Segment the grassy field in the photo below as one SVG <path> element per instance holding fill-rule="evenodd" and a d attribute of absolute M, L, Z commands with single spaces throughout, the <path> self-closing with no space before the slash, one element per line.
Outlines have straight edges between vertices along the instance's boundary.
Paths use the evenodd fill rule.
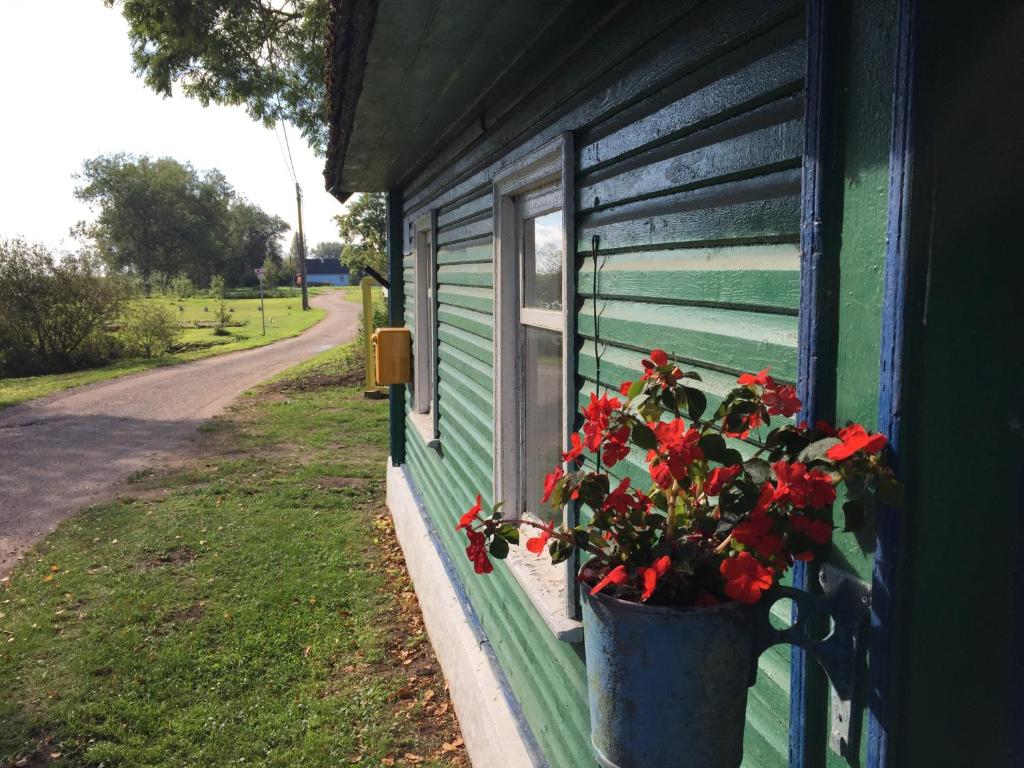
<path fill-rule="evenodd" d="M 361 304 L 362 302 L 362 293 L 361 286 L 347 286 L 342 289 L 346 300 Z M 372 290 L 372 301 L 375 306 L 381 307 L 385 304 L 380 286 L 375 286 Z"/>
<path fill-rule="evenodd" d="M 359 388 L 337 385 L 352 378 L 341 363 L 344 352 L 332 351 L 281 377 L 205 427 L 195 457 L 187 467 L 136 476 L 117 502 L 95 507 L 61 524 L 0 587 L 0 765 L 199 767 L 214 766 L 465 765 L 460 736 L 382 500 L 387 421 L 385 402 L 363 400 Z"/>
<path fill-rule="evenodd" d="M 165 304 L 173 311 L 185 327 L 180 340 L 181 350 L 161 357 L 120 361 L 108 366 L 68 373 L 19 378 L 0 379 L 0 408 L 5 407 L 73 387 L 111 379 L 159 366 L 169 365 L 263 345 L 297 335 L 321 319 L 326 312 L 317 308 L 302 313 L 300 298 L 265 299 L 267 321 L 266 336 L 262 335 L 258 299 L 239 299 L 226 302 L 231 311 L 227 336 L 216 336 L 212 328 L 217 307 L 216 300 L 208 298 L 176 299 L 156 298 L 143 300 Z"/>

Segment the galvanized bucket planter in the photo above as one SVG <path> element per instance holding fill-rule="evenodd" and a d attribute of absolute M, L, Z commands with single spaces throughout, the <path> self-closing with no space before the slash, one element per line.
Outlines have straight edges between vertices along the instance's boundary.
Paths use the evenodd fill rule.
<path fill-rule="evenodd" d="M 747 693 L 754 651 L 754 614 L 750 607 L 735 603 L 684 611 L 625 602 L 602 594 L 592 597 L 583 590 L 583 617 L 593 749 L 600 764 L 607 768 L 737 768 L 741 762 Z"/>

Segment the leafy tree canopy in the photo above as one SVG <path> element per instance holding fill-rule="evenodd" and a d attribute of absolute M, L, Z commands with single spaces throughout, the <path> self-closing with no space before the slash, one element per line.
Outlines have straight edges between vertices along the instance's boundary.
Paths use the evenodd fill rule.
<path fill-rule="evenodd" d="M 327 134 L 324 87 L 325 51 L 328 0 L 286 0 L 279 2 L 256 0 L 103 0 L 108 7 L 118 6 L 128 23 L 135 72 L 156 92 L 169 97 L 176 83 L 184 94 L 206 104 L 243 105 L 251 116 L 269 126 L 283 119 L 298 127 L 312 148 L 323 155 Z"/>
<path fill-rule="evenodd" d="M 332 242 L 327 241 L 319 243 L 310 250 L 310 258 L 323 259 L 341 259 L 344 246 L 339 242 Z"/>
<path fill-rule="evenodd" d="M 223 276 L 231 285 L 250 281 L 252 270 L 268 258 L 281 259 L 279 238 L 289 227 L 282 219 L 266 213 L 237 194 L 218 170 L 197 171 L 190 165 L 168 158 L 155 159 L 120 154 L 95 157 L 84 162 L 75 195 L 98 212 L 94 223 L 79 223 L 75 234 L 93 243 L 111 270 L 138 274 L 148 287 L 151 276 L 184 274 L 197 284 L 206 285 L 213 275 Z"/>
<path fill-rule="evenodd" d="M 384 193 L 366 193 L 354 198 L 345 213 L 335 216 L 343 248 L 341 260 L 355 274 L 368 266 L 383 274 L 387 274 L 386 237 L 386 201 Z"/>

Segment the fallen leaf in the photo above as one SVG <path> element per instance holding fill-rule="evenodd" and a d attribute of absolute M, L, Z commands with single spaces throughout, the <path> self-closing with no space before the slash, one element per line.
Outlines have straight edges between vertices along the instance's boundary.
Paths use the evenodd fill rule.
<path fill-rule="evenodd" d="M 54 563 L 51 563 L 49 567 L 50 567 L 50 571 L 55 573 L 60 571 L 60 566 Z"/>
<path fill-rule="evenodd" d="M 416 754 L 412 753 L 405 753 L 403 757 L 407 761 L 414 764 L 418 763 L 423 762 L 425 758 Z"/>

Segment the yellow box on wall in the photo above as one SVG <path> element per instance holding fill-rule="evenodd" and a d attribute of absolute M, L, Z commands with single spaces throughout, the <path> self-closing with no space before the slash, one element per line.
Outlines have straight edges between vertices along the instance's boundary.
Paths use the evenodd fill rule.
<path fill-rule="evenodd" d="M 411 334 L 409 328 L 380 328 L 373 333 L 375 372 L 376 385 L 406 384 L 411 382 Z"/>

